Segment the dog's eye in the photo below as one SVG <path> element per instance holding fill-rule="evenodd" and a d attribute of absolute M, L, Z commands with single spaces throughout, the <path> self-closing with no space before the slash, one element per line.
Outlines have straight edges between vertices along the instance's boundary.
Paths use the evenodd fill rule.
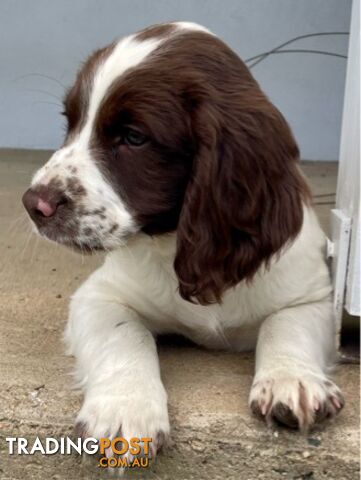
<path fill-rule="evenodd" d="M 147 138 L 145 135 L 138 131 L 133 129 L 126 129 L 124 132 L 123 137 L 123 141 L 126 145 L 135 146 L 140 146 L 142 145 L 146 142 Z"/>

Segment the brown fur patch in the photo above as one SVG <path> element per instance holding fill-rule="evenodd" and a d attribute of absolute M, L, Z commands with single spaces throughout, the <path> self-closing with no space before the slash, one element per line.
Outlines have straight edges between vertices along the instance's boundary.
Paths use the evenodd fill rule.
<path fill-rule="evenodd" d="M 116 224 L 114 223 L 109 230 L 110 235 L 111 234 L 115 232 L 118 228 L 119 227 L 118 224 Z"/>
<path fill-rule="evenodd" d="M 76 176 L 72 176 L 66 180 L 66 192 L 67 192 L 73 197 L 77 197 L 84 196 L 86 195 L 86 191 L 84 187 Z"/>

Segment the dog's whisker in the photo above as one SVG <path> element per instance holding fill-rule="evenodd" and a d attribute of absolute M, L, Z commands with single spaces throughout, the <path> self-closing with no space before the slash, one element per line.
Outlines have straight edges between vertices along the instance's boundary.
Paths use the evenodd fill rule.
<path fill-rule="evenodd" d="M 26 91 L 38 93 L 41 93 L 57 100 L 60 102 L 62 101 L 60 97 L 59 96 L 54 94 L 50 92 L 45 91 L 40 89 L 33 89 L 27 88 Z"/>
<path fill-rule="evenodd" d="M 20 255 L 20 257 L 23 261 L 24 257 L 24 256 L 30 241 L 33 235 L 33 232 L 30 228 L 30 232 L 28 234 L 27 238 L 26 238 L 24 246 L 22 251 Z"/>
<path fill-rule="evenodd" d="M 32 264 L 34 260 L 36 251 L 39 244 L 39 237 L 37 234 L 35 237 L 35 242 L 34 242 L 32 254 L 30 258 L 30 264 Z"/>
<path fill-rule="evenodd" d="M 27 214 L 24 212 L 11 222 L 8 228 L 6 233 L 9 235 L 11 235 L 12 234 L 14 230 L 18 229 L 19 227 L 21 228 L 24 226 L 25 222 L 26 219 L 27 221 Z"/>
<path fill-rule="evenodd" d="M 54 102 L 42 100 L 40 100 L 32 102 L 32 105 L 41 104 L 47 104 L 56 106 L 61 109 L 63 108 L 61 104 Z"/>
<path fill-rule="evenodd" d="M 38 73 L 29 73 L 17 77 L 13 80 L 16 81 L 33 77 L 37 77 L 47 79 L 52 81 L 56 83 L 61 87 L 62 87 L 63 91 L 65 91 L 67 87 L 57 79 L 56 78 L 49 75 Z"/>

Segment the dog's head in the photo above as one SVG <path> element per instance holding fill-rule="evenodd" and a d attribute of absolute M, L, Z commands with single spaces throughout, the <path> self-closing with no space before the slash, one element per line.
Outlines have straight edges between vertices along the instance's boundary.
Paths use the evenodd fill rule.
<path fill-rule="evenodd" d="M 308 198 L 308 191 L 297 166 L 299 152 L 288 126 L 281 114 L 267 99 L 243 62 L 222 42 L 203 28 L 192 24 L 178 23 L 152 27 L 95 52 L 82 67 L 64 102 L 67 131 L 64 144 L 36 174 L 23 201 L 40 234 L 60 243 L 85 251 L 116 249 L 139 230 L 152 235 L 177 230 L 177 251 L 174 265 L 179 281 L 181 295 L 188 300 L 194 298 L 204 304 L 220 299 L 223 291 L 244 279 L 251 279 L 255 272 L 299 232 L 302 224 L 302 203 Z"/>

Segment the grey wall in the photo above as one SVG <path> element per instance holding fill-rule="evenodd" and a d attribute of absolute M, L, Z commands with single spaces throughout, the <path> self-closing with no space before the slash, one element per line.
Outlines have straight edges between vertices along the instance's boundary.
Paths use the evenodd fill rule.
<path fill-rule="evenodd" d="M 187 20 L 203 24 L 225 40 L 244 59 L 268 50 L 293 37 L 307 33 L 349 30 L 351 0 L 52 0 L 0 0 L 0 147 L 17 147 L 56 148 L 61 143 L 63 131 L 59 104 L 64 90 L 58 82 L 66 86 L 70 84 L 81 61 L 94 49 L 106 44 L 115 38 L 132 32 L 150 24 L 172 20 Z M 300 144 L 303 158 L 333 160 L 338 156 L 346 61 L 339 58 L 299 53 L 274 55 L 255 67 L 253 72 L 265 91 L 288 119 Z M 348 36 L 306 39 L 287 47 L 320 49 L 347 54 Z M 35 75 L 47 75 L 55 80 Z"/>

